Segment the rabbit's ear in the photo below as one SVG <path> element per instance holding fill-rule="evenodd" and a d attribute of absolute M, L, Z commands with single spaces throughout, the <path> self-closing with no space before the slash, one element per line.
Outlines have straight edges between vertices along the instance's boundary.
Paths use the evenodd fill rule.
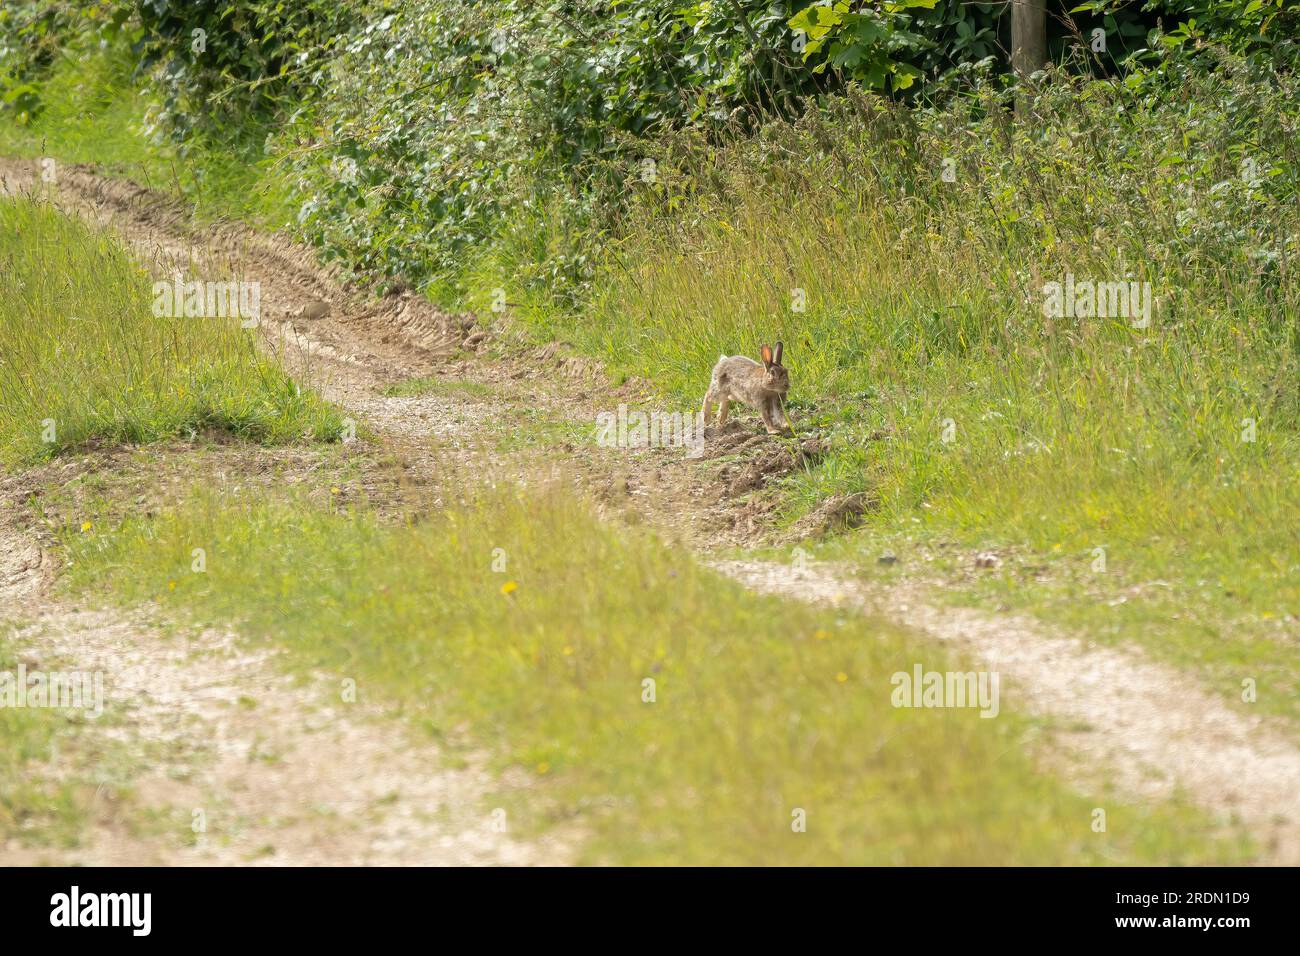
<path fill-rule="evenodd" d="M 773 354 L 771 348 L 766 344 L 761 347 L 761 355 L 764 365 L 770 367 L 773 363 Z"/>
<path fill-rule="evenodd" d="M 782 358 L 783 344 L 780 340 L 776 342 L 775 352 L 773 360 L 773 364 L 780 365 Z"/>

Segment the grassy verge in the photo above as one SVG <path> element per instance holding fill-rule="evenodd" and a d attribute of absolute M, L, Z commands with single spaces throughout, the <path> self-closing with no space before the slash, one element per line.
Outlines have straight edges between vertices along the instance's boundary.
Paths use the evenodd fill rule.
<path fill-rule="evenodd" d="M 1241 846 L 1215 842 L 1195 815 L 1165 807 L 1139 809 L 1083 797 L 1033 770 L 1023 752 L 1041 730 L 1005 710 L 995 719 L 981 719 L 975 710 L 913 710 L 892 708 L 890 676 L 917 663 L 940 670 L 959 665 L 936 648 L 918 646 L 890 625 L 750 595 L 645 537 L 616 533 L 558 492 L 539 491 L 527 498 L 491 493 L 416 525 L 386 526 L 364 513 L 292 499 L 251 501 L 200 494 L 155 521 L 130 519 L 114 531 L 70 534 L 71 588 L 104 592 L 123 602 L 153 600 L 178 619 L 232 621 L 249 637 L 287 645 L 302 664 L 356 680 L 360 695 L 398 702 L 408 715 L 441 736 L 467 719 L 478 742 L 532 773 L 539 796 L 514 811 L 527 827 L 578 814 L 592 835 L 587 859 L 647 863 L 979 863 L 1187 862 L 1236 858 Z M 1108 832 L 1091 832 L 1091 811 L 1108 808 Z M 195 547 L 206 550 L 206 572 L 191 571 Z M 798 809 L 807 812 L 807 833 L 791 830 Z"/>
<path fill-rule="evenodd" d="M 272 443 L 337 436 L 343 428 L 339 415 L 311 392 L 300 390 L 284 371 L 257 351 L 254 332 L 240 327 L 239 319 L 155 316 L 150 279 L 119 243 L 46 204 L 26 199 L 0 200 L 0 261 L 4 261 L 8 291 L 0 301 L 0 461 L 10 464 L 26 463 L 93 440 L 144 442 L 211 428 L 259 442 Z"/>
<path fill-rule="evenodd" d="M 211 148 L 195 141 L 182 154 L 162 137 L 150 117 L 150 106 L 132 79 L 134 63 L 128 48 L 117 43 L 104 47 L 66 49 L 41 82 L 41 110 L 34 119 L 0 121 L 0 155 L 28 158 L 51 157 L 62 163 L 92 163 L 109 175 L 132 180 L 161 192 L 183 196 L 200 219 L 238 218 L 277 229 L 291 222 L 295 213 L 287 180 L 260 147 L 267 131 L 250 124 L 232 132 L 229 140 Z"/>
<path fill-rule="evenodd" d="M 118 242 L 43 203 L 25 198 L 0 198 L 0 257 L 7 291 L 0 299 L 0 465 L 14 470 L 89 443 L 146 442 L 212 429 L 268 444 L 336 435 L 342 427 L 338 414 L 309 392 L 300 391 L 281 369 L 258 354 L 252 333 L 232 319 L 155 317 L 149 279 Z M 26 844 L 75 844 L 92 800 L 87 794 L 120 794 L 119 756 L 103 751 L 82 752 L 85 739 L 59 710 L 9 706 L 0 697 L 0 841 L 16 837 Z M 58 738 L 66 738 L 59 778 L 44 777 L 35 770 L 51 759 Z M 6 639 L 0 639 L 0 671 L 12 680 L 19 660 Z"/>
<path fill-rule="evenodd" d="M 648 187 L 642 216 L 613 250 L 591 309 L 556 311 L 543 289 L 521 316 L 544 334 L 562 336 L 621 371 L 646 377 L 677 403 L 698 402 L 719 352 L 756 355 L 760 343 L 784 339 L 795 422 L 828 438 L 834 450 L 824 463 L 785 484 L 788 519 L 832 495 L 864 491 L 874 503 L 866 529 L 828 551 L 874 573 L 879 541 L 948 540 L 969 549 L 999 549 L 1056 569 L 1057 587 L 1033 574 L 1006 579 L 999 598 L 1093 633 L 1141 642 L 1168 661 L 1209 671 L 1211 681 L 1235 697 L 1245 676 L 1269 681 L 1272 711 L 1293 713 L 1300 591 L 1300 429 L 1300 293 L 1294 267 L 1300 226 L 1295 206 L 1294 78 L 1275 88 L 1228 66 L 1213 78 L 1188 74 L 1176 92 L 1143 100 L 1121 87 L 1066 82 L 1044 92 L 1032 122 L 1012 124 L 1000 107 L 977 98 L 935 111 L 900 112 L 871 99 L 848 97 L 794 125 L 775 124 L 754 139 L 713 151 L 692 145 L 660 162 L 661 183 Z M 1147 282 L 1152 313 L 1048 315 L 1050 282 Z M 982 601 L 988 582 L 949 577 L 956 590 Z M 1102 552 L 1107 573 L 1080 575 Z M 1126 148 L 1110 150 L 1119 114 Z M 521 263 L 502 261 L 499 275 L 521 272 Z"/>
<path fill-rule="evenodd" d="M 0 844 L 11 838 L 19 838 L 28 843 L 65 843 L 75 839 L 83 814 L 73 783 L 35 778 L 30 771 L 31 766 L 49 761 L 56 736 L 65 724 L 65 719 L 60 712 L 51 709 L 0 705 Z M 15 680 L 19 659 L 6 639 L 0 639 L 0 674 Z"/>

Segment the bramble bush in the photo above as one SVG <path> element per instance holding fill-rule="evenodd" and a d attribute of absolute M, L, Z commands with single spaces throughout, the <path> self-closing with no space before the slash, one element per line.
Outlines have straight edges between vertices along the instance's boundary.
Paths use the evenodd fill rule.
<path fill-rule="evenodd" d="M 129 45 L 139 83 L 151 104 L 144 130 L 182 154 L 224 155 L 245 167 L 273 162 L 289 182 L 299 230 L 326 257 L 367 278 L 398 277 L 449 297 L 505 268 L 522 290 L 548 290 L 561 305 L 574 306 L 587 294 L 600 251 L 620 232 L 631 198 L 660 189 L 657 163 L 667 141 L 696 143 L 700 153 L 756 132 L 769 119 L 792 120 L 820 98 L 853 85 L 923 105 L 963 95 L 975 64 L 999 74 L 994 86 L 1006 87 L 1007 4 L 940 0 L 812 4 L 804 0 L 509 0 L 488 6 L 465 0 L 307 0 L 289 5 L 278 0 L 21 0 L 0 11 L 0 105 L 24 120 L 39 113 L 42 81 L 61 56 L 83 56 L 97 44 Z M 1141 5 L 1095 0 L 1078 5 L 1052 4 L 1049 48 L 1054 59 L 1090 74 L 1123 72 L 1130 77 L 1160 75 L 1165 54 L 1176 46 L 1210 72 L 1225 48 L 1260 66 L 1294 63 L 1300 6 L 1295 0 L 1149 0 Z M 1104 30 L 1106 49 L 1101 56 L 1087 44 L 1093 28 Z"/>

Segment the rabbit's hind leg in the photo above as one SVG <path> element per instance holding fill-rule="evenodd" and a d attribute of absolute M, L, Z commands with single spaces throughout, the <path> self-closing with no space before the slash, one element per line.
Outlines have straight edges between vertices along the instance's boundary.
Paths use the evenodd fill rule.
<path fill-rule="evenodd" d="M 701 419 L 707 427 L 715 404 L 718 409 L 717 426 L 722 427 L 726 423 L 730 398 L 729 394 L 715 382 L 710 386 L 704 398 L 701 413 Z"/>
<path fill-rule="evenodd" d="M 730 397 L 725 387 L 715 378 L 711 382 L 704 398 L 701 413 L 701 418 L 707 428 L 714 406 L 718 406 L 718 419 L 717 423 L 720 428 L 726 422 Z"/>
<path fill-rule="evenodd" d="M 707 425 L 709 421 L 716 398 L 714 387 L 711 384 L 704 397 L 701 412 L 701 420 Z"/>
<path fill-rule="evenodd" d="M 726 391 L 715 381 L 710 386 L 704 398 L 701 414 L 701 418 L 707 427 L 715 405 L 719 408 L 718 426 L 725 424 L 729 401 L 729 397 Z"/>

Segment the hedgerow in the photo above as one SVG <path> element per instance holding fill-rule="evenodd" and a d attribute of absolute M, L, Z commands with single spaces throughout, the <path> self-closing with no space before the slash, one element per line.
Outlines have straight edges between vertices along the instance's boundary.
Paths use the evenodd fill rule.
<path fill-rule="evenodd" d="M 462 291 L 465 277 L 494 257 L 514 264 L 518 284 L 546 288 L 569 305 L 585 294 L 598 254 L 619 231 L 631 198 L 662 190 L 657 163 L 667 141 L 700 143 L 701 155 L 775 120 L 793 120 L 812 104 L 851 85 L 923 105 L 967 94 L 973 69 L 993 88 L 1007 89 L 1008 5 L 954 0 L 898 0 L 866 3 L 753 0 L 515 0 L 486 5 L 468 0 L 311 0 L 290 4 L 277 0 L 21 0 L 0 10 L 0 103 L 22 121 L 40 115 L 42 79 L 60 57 L 83 55 L 102 43 L 129 46 L 141 90 L 152 104 L 145 132 L 180 153 L 234 154 L 249 163 L 271 156 L 290 177 L 300 234 L 356 274 Z M 1173 49 L 1210 71 L 1222 49 L 1262 70 L 1294 63 L 1300 6 L 1295 0 L 1180 0 L 1137 4 L 1096 0 L 1079 5 L 1053 4 L 1048 48 L 1052 58 L 1091 75 L 1125 74 L 1150 86 Z"/>

